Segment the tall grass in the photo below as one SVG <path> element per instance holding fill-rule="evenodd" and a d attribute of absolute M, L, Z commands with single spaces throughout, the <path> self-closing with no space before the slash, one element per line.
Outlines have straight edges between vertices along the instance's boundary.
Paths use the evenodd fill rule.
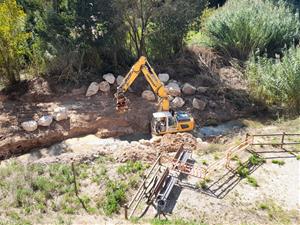
<path fill-rule="evenodd" d="M 292 7 L 282 0 L 277 1 L 267 0 L 228 0 L 226 4 L 215 12 L 207 20 L 204 26 L 205 32 L 209 37 L 213 46 L 229 56 L 235 57 L 243 60 L 247 58 L 250 53 L 260 49 L 261 52 L 266 50 L 270 55 L 281 51 L 285 46 L 295 41 L 299 40 L 300 34 L 299 30 L 300 26 L 299 16 Z"/>
<path fill-rule="evenodd" d="M 284 56 L 280 59 L 270 59 L 264 56 L 260 57 L 252 57 L 247 64 L 246 73 L 248 77 L 252 93 L 254 97 L 265 100 L 269 104 L 280 104 L 290 109 L 300 112 L 300 47 L 293 47 L 288 50 L 284 52 Z"/>

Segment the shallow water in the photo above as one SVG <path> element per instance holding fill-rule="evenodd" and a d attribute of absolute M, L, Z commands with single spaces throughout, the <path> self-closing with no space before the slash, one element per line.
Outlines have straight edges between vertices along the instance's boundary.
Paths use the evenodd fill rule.
<path fill-rule="evenodd" d="M 233 120 L 235 121 L 231 121 L 224 123 L 220 124 L 216 126 L 210 126 L 200 127 L 196 128 L 196 136 L 202 138 L 208 137 L 212 137 L 222 135 L 228 134 L 234 131 L 236 131 L 246 126 L 241 122 L 237 120 Z"/>

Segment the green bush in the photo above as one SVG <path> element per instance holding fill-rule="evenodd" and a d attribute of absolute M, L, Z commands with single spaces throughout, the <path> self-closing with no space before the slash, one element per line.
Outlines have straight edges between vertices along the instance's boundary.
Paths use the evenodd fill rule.
<path fill-rule="evenodd" d="M 15 84 L 20 78 L 19 72 L 20 72 L 24 63 L 24 57 L 28 50 L 27 41 L 31 35 L 25 31 L 25 21 L 26 15 L 22 8 L 17 3 L 15 0 L 5 0 L 0 2 L 0 80 L 1 80 L 10 85 Z"/>
<path fill-rule="evenodd" d="M 299 28 L 300 26 L 299 15 L 294 13 L 294 11 L 288 4 L 283 1 L 259 0 L 229 0 L 225 5 L 217 10 L 212 16 L 208 18 L 205 24 L 205 32 L 211 40 L 211 45 L 229 56 L 236 57 L 243 60 L 247 59 L 250 53 L 259 49 L 262 51 L 267 51 L 269 55 L 280 51 L 284 46 L 289 44 L 296 40 L 299 40 L 300 35 Z"/>
<path fill-rule="evenodd" d="M 259 186 L 256 179 L 254 177 L 248 176 L 247 177 L 247 183 L 254 187 L 259 187 Z"/>
<path fill-rule="evenodd" d="M 142 172 L 146 169 L 145 168 L 141 162 L 139 161 L 134 162 L 132 161 L 127 161 L 125 165 L 121 165 L 117 170 L 118 174 L 119 174 L 123 175 L 133 173 Z"/>
<path fill-rule="evenodd" d="M 280 104 L 294 110 L 299 111 L 300 109 L 300 47 L 292 48 L 284 52 L 284 55 L 281 60 L 277 59 L 269 59 L 266 57 L 259 57 L 250 59 L 247 66 L 246 73 L 249 79 L 250 86 L 252 93 L 252 95 L 256 98 L 264 100 L 267 104 Z"/>
<path fill-rule="evenodd" d="M 271 163 L 276 164 L 280 166 L 282 166 L 286 163 L 282 160 L 277 160 L 275 159 L 271 161 L 273 162 Z"/>
<path fill-rule="evenodd" d="M 107 184 L 106 194 L 105 192 L 106 199 L 103 206 L 104 211 L 106 215 L 110 215 L 119 211 L 120 207 L 120 203 L 121 204 L 125 201 L 126 197 L 125 192 L 126 194 L 127 187 L 123 182 L 111 181 L 110 180 Z"/>

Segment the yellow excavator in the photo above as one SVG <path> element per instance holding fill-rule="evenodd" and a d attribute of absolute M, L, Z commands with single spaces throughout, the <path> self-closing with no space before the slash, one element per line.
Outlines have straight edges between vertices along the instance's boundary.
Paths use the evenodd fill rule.
<path fill-rule="evenodd" d="M 158 135 L 162 135 L 168 133 L 172 133 L 192 131 L 195 127 L 195 123 L 193 117 L 188 113 L 180 111 L 181 112 L 175 112 L 170 108 L 169 95 L 167 90 L 164 85 L 160 80 L 155 72 L 147 60 L 143 55 L 132 67 L 121 83 L 118 87 L 116 92 L 115 97 L 117 101 L 117 105 L 116 110 L 125 112 L 128 108 L 128 101 L 126 97 L 125 98 L 125 93 L 132 84 L 136 79 L 141 71 L 152 88 L 154 92 L 159 98 L 159 107 L 158 112 L 153 113 L 153 117 L 151 123 L 151 130 L 152 134 Z"/>

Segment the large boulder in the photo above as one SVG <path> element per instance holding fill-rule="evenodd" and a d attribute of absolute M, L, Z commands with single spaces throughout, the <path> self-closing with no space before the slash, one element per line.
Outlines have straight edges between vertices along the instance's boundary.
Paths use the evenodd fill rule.
<path fill-rule="evenodd" d="M 102 81 L 101 83 L 100 81 L 99 87 L 100 91 L 105 92 L 109 92 L 110 90 L 110 86 L 108 82 L 106 81 Z"/>
<path fill-rule="evenodd" d="M 154 101 L 155 100 L 155 96 L 153 92 L 149 90 L 145 90 L 144 92 L 143 90 L 142 97 L 143 98 L 149 101 Z"/>
<path fill-rule="evenodd" d="M 197 88 L 197 92 L 201 94 L 205 93 L 209 88 L 207 87 L 203 87 L 201 86 Z"/>
<path fill-rule="evenodd" d="M 181 97 L 175 97 L 173 101 L 172 100 L 171 105 L 175 108 L 180 108 L 184 106 L 185 102 Z"/>
<path fill-rule="evenodd" d="M 93 95 L 97 94 L 98 90 L 99 90 L 99 86 L 97 82 L 92 82 L 89 86 L 86 93 L 86 96 L 89 97 Z"/>
<path fill-rule="evenodd" d="M 174 82 L 170 83 L 166 86 L 166 87 L 170 95 L 174 96 L 177 97 L 175 96 L 180 96 L 181 94 L 181 90 L 178 84 Z"/>
<path fill-rule="evenodd" d="M 167 83 L 168 82 L 170 77 L 169 78 L 169 74 L 165 73 L 160 73 L 158 76 L 160 80 L 164 83 Z"/>
<path fill-rule="evenodd" d="M 32 132 L 36 130 L 38 126 L 37 122 L 33 120 L 29 121 L 27 121 L 22 123 L 21 125 L 24 130 L 30 132 Z"/>
<path fill-rule="evenodd" d="M 103 79 L 109 83 L 110 84 L 114 84 L 115 80 L 116 80 L 113 74 L 112 73 L 108 73 L 104 75 L 103 74 Z"/>
<path fill-rule="evenodd" d="M 182 91 L 185 95 L 191 95 L 195 94 L 196 90 L 196 88 L 190 84 L 189 83 L 185 83 L 183 86 Z"/>
<path fill-rule="evenodd" d="M 46 127 L 50 126 L 53 120 L 53 116 L 49 115 L 44 115 L 46 116 L 42 116 L 38 121 L 38 125 L 40 126 L 44 126 Z"/>
<path fill-rule="evenodd" d="M 119 75 L 116 80 L 118 86 L 121 84 L 124 79 L 124 77 L 120 75 Z"/>
<path fill-rule="evenodd" d="M 53 117 L 56 121 L 60 121 L 68 119 L 68 112 L 66 108 L 64 107 L 61 107 L 57 108 L 54 110 Z"/>
<path fill-rule="evenodd" d="M 202 111 L 204 110 L 207 104 L 206 102 L 197 98 L 194 98 L 192 104 L 194 108 L 199 110 Z"/>

